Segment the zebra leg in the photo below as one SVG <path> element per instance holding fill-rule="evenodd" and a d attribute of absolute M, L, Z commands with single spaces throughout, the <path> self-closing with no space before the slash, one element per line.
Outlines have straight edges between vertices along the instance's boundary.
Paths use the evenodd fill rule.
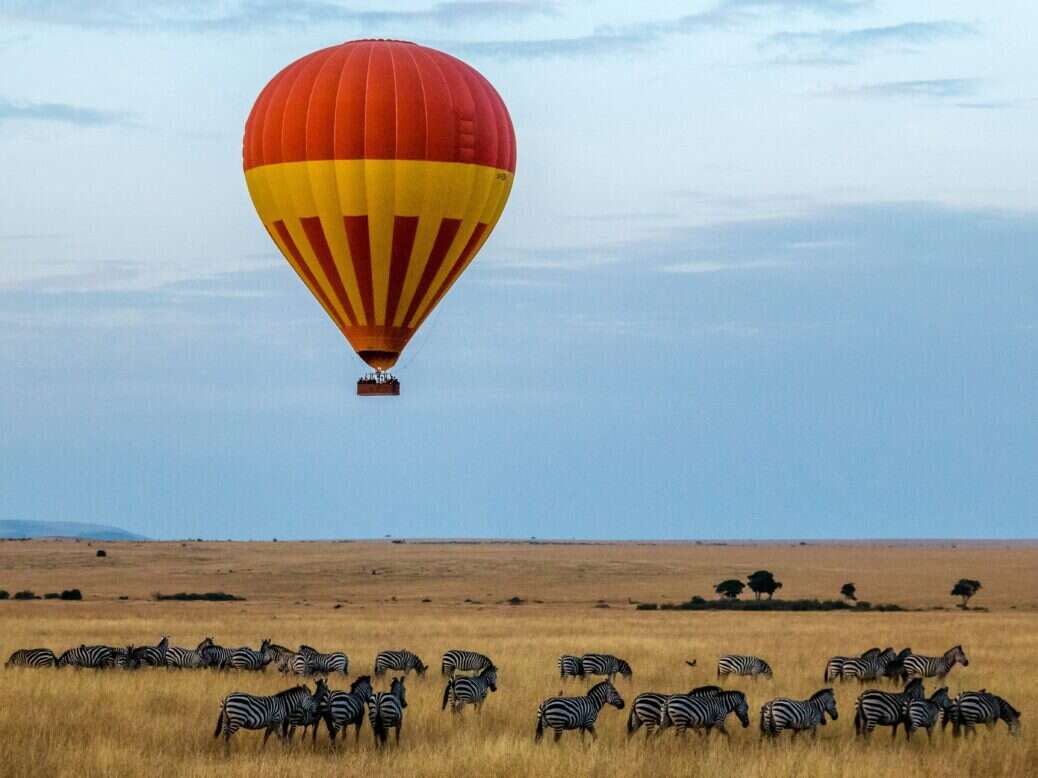
<path fill-rule="evenodd" d="M 556 743 L 560 740 L 562 732 L 562 730 L 560 729 L 554 729 L 554 733 L 553 742 Z"/>
<path fill-rule="evenodd" d="M 395 730 L 395 744 L 399 746 L 400 739 L 400 735 L 402 727 L 402 722 L 396 725 Z"/>
<path fill-rule="evenodd" d="M 261 748 L 265 748 L 268 740 L 270 736 L 274 730 L 278 725 L 268 725 L 265 732 L 263 739 Z"/>
<path fill-rule="evenodd" d="M 597 740 L 597 733 L 593 724 L 586 729 L 591 734 L 593 742 Z"/>

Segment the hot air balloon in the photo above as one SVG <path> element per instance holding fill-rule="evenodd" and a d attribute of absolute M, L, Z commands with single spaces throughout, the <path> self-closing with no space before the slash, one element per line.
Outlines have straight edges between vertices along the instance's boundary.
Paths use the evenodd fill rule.
<path fill-rule="evenodd" d="M 504 209 L 515 171 L 515 136 L 508 112 L 496 89 L 472 67 L 447 54 L 412 43 L 388 40 L 357 40 L 317 51 L 292 63 L 273 78 L 260 93 L 246 123 L 243 144 L 245 180 L 257 212 L 275 244 L 354 349 L 375 372 L 358 381 L 358 394 L 399 394 L 399 382 L 388 374 L 406 345 L 484 244 Z"/>

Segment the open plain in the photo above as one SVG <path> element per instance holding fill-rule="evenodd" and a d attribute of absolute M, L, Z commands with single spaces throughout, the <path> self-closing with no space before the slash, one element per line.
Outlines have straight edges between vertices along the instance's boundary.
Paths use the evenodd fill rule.
<path fill-rule="evenodd" d="M 228 754 L 213 736 L 220 700 L 232 689 L 269 694 L 294 683 L 270 667 L 264 674 L 147 669 L 138 672 L 4 669 L 0 674 L 0 773 L 4 776 L 257 776 L 350 774 L 552 776 L 592 775 L 891 776 L 914 778 L 938 775 L 1026 776 L 1038 773 L 1038 544 L 1017 542 L 669 544 L 396 543 L 384 542 L 227 543 L 213 542 L 102 543 L 44 541 L 0 542 L 0 589 L 44 593 L 79 587 L 85 601 L 0 601 L 0 647 L 5 657 L 17 648 L 43 646 L 59 651 L 81 643 L 144 644 L 169 634 L 174 645 L 192 647 L 207 635 L 226 646 L 253 645 L 266 636 L 291 647 L 303 642 L 350 655 L 350 679 L 331 678 L 333 688 L 346 688 L 381 649 L 408 647 L 431 665 L 423 679 L 408 678 L 408 705 L 401 745 L 377 753 L 366 722 L 357 744 L 351 736 L 332 750 L 323 726 L 317 744 L 272 742 L 262 751 L 258 733 L 235 734 Z M 755 718 L 761 704 L 774 696 L 805 697 L 822 686 L 822 670 L 829 655 L 859 653 L 872 645 L 910 646 L 919 653 L 935 654 L 961 642 L 971 661 L 946 679 L 951 691 L 985 688 L 1005 695 L 1022 713 L 1022 735 L 1010 738 L 1003 724 L 966 741 L 944 732 L 893 742 L 883 729 L 867 743 L 854 737 L 852 720 L 858 685 L 836 685 L 840 717 L 811 738 L 762 743 Z M 731 652 L 763 655 L 776 670 L 773 681 L 730 680 L 727 685 L 748 692 L 752 727 L 729 720 L 730 737 L 626 737 L 627 711 L 603 710 L 594 744 L 567 733 L 559 744 L 533 742 L 537 703 L 563 688 L 554 663 L 559 653 L 612 652 L 630 661 L 635 675 L 616 684 L 628 703 L 642 690 L 681 691 L 713 681 L 717 655 Z M 713 584 L 763 568 L 784 583 L 777 597 L 836 599 L 843 582 L 854 581 L 860 599 L 915 609 L 904 613 L 716 613 L 634 610 L 637 602 L 676 602 L 697 595 L 713 599 Z M 442 713 L 439 656 L 447 648 L 470 648 L 490 654 L 500 667 L 499 688 L 479 715 Z M 153 593 L 224 591 L 247 599 L 234 602 L 157 602 Z M 961 577 L 981 579 L 983 588 L 966 612 L 956 608 L 948 590 Z M 564 687 L 575 694 L 587 685 L 571 680 Z"/>

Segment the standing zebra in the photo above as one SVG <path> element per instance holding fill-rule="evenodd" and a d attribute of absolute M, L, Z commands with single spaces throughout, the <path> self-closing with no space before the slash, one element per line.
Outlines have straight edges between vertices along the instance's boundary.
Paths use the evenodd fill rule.
<path fill-rule="evenodd" d="M 301 738 L 305 738 L 307 727 L 313 727 L 313 735 L 312 740 L 316 740 L 317 729 L 330 691 L 324 678 L 317 678 L 316 687 L 312 697 L 302 700 L 300 704 L 291 710 L 286 721 L 287 731 L 287 739 L 291 742 L 296 726 L 303 726 L 303 731 Z"/>
<path fill-rule="evenodd" d="M 579 655 L 559 655 L 557 662 L 558 664 L 560 678 L 564 681 L 568 677 L 583 678 L 582 659 Z"/>
<path fill-rule="evenodd" d="M 581 660 L 581 675 L 585 677 L 594 675 L 606 676 L 608 681 L 612 684 L 617 673 L 629 681 L 632 676 L 632 669 L 627 661 L 610 654 L 601 654 L 593 653 L 582 655 Z"/>
<path fill-rule="evenodd" d="M 861 683 L 875 680 L 882 675 L 885 669 L 896 657 L 894 649 L 889 647 L 876 654 L 863 655 L 862 657 L 847 659 L 843 665 L 841 679 L 846 680 L 855 678 Z"/>
<path fill-rule="evenodd" d="M 134 650 L 134 659 L 139 666 L 162 667 L 166 666 L 166 659 L 169 643 L 167 636 L 162 636 L 160 642 L 154 646 L 140 646 Z"/>
<path fill-rule="evenodd" d="M 45 648 L 35 648 L 33 649 L 23 649 L 15 651 L 9 658 L 5 664 L 5 667 L 28 667 L 32 668 L 47 667 L 57 667 L 57 658 L 52 650 Z"/>
<path fill-rule="evenodd" d="M 203 654 L 204 650 L 213 645 L 212 638 L 206 637 L 195 650 L 172 646 L 167 648 L 165 657 L 166 667 L 189 669 L 204 667 L 207 663 Z"/>
<path fill-rule="evenodd" d="M 592 687 L 584 697 L 551 697 L 543 701 L 538 709 L 535 741 L 541 740 L 546 726 L 554 731 L 554 742 L 560 739 L 562 731 L 580 729 L 582 739 L 585 732 L 589 732 L 593 738 L 598 738 L 594 728 L 598 716 L 604 705 L 608 704 L 622 710 L 625 702 L 610 681 L 602 681 Z"/>
<path fill-rule="evenodd" d="M 461 713 L 465 704 L 471 704 L 475 706 L 477 712 L 481 712 L 482 706 L 489 692 L 496 692 L 497 668 L 492 664 L 473 677 L 459 676 L 452 676 L 448 679 L 444 692 L 441 709 L 446 709 L 450 703 L 452 713 Z"/>
<path fill-rule="evenodd" d="M 755 656 L 739 655 L 726 655 L 719 658 L 717 674 L 718 679 L 724 678 L 731 674 L 741 676 L 750 676 L 753 680 L 762 675 L 770 680 L 773 676 L 772 669 L 766 661 Z"/>
<path fill-rule="evenodd" d="M 899 652 L 882 670 L 876 678 L 884 678 L 896 685 L 906 680 L 905 674 L 904 661 L 911 652 L 911 648 L 906 648 Z"/>
<path fill-rule="evenodd" d="M 823 683 L 828 683 L 834 680 L 843 679 L 843 667 L 846 662 L 861 658 L 864 659 L 881 654 L 881 651 L 878 647 L 874 647 L 861 654 L 860 657 L 838 656 L 831 657 L 827 662 L 823 677 Z"/>
<path fill-rule="evenodd" d="M 225 742 L 225 747 L 229 745 L 229 739 L 238 729 L 266 729 L 263 740 L 264 747 L 271 733 L 280 729 L 279 736 L 283 738 L 292 712 L 305 705 L 305 701 L 313 698 L 309 686 L 301 685 L 270 696 L 259 696 L 238 692 L 231 693 L 222 700 L 214 736 L 218 738 L 222 731 Z"/>
<path fill-rule="evenodd" d="M 959 694 L 945 713 L 945 718 L 942 724 L 942 730 L 950 719 L 953 726 L 953 736 L 959 737 L 963 727 L 967 735 L 976 733 L 975 728 L 977 724 L 986 724 L 990 729 L 1000 720 L 1005 721 L 1011 735 L 1020 735 L 1020 713 L 1005 699 L 984 690 L 969 691 Z"/>
<path fill-rule="evenodd" d="M 374 666 L 374 675 L 381 678 L 388 670 L 401 671 L 406 675 L 409 671 L 414 670 L 420 677 L 428 668 L 417 655 L 404 649 L 392 650 L 382 651 L 376 656 Z"/>
<path fill-rule="evenodd" d="M 204 662 L 205 666 L 213 668 L 223 669 L 232 654 L 241 649 L 227 648 L 213 643 L 212 639 L 208 638 L 202 644 L 208 643 L 205 647 L 200 649 Z"/>
<path fill-rule="evenodd" d="M 926 678 L 935 677 L 942 681 L 958 662 L 965 667 L 969 665 L 969 661 L 960 644 L 947 651 L 940 657 L 918 655 L 909 653 L 904 659 L 904 678 Z"/>
<path fill-rule="evenodd" d="M 305 656 L 306 674 L 324 673 L 322 674 L 340 673 L 345 677 L 348 673 L 348 667 L 349 661 L 347 655 L 341 652 L 322 653 L 307 645 L 301 645 L 298 652 L 292 657 Z"/>
<path fill-rule="evenodd" d="M 472 651 L 452 649 L 445 652 L 441 660 L 441 674 L 453 678 L 457 671 L 472 671 L 479 673 L 495 664 L 486 655 Z"/>
<path fill-rule="evenodd" d="M 910 700 L 921 700 L 925 697 L 922 680 L 914 679 L 899 693 L 891 693 L 873 689 L 863 693 L 857 698 L 854 724 L 856 734 L 867 738 L 877 726 L 892 726 L 892 738 L 896 736 L 897 727 L 903 722 L 903 713 Z"/>
<path fill-rule="evenodd" d="M 389 692 L 378 692 L 371 695 L 368 699 L 368 714 L 376 745 L 381 748 L 387 741 L 389 728 L 395 729 L 395 741 L 398 745 L 403 721 L 404 709 L 407 707 L 404 678 L 393 678 Z"/>
<path fill-rule="evenodd" d="M 712 687 L 703 687 L 687 695 L 674 695 L 667 698 L 660 715 L 660 729 L 674 726 L 677 734 L 684 734 L 687 729 L 705 729 L 707 733 L 714 729 L 726 736 L 730 735 L 725 728 L 725 720 L 730 713 L 735 712 L 743 727 L 749 727 L 749 713 L 748 704 L 744 693 L 740 691 L 725 691 Z"/>
<path fill-rule="evenodd" d="M 258 651 L 248 648 L 240 648 L 230 653 L 225 662 L 221 665 L 221 669 L 230 669 L 256 671 L 263 671 L 273 658 L 270 639 L 264 639 Z"/>
<path fill-rule="evenodd" d="M 359 733 L 365 717 L 365 706 L 367 701 L 372 695 L 371 677 L 366 675 L 356 679 L 352 684 L 349 692 L 339 691 L 332 691 L 327 699 L 323 713 L 323 718 L 328 729 L 331 741 L 335 741 L 338 732 L 350 725 L 355 725 L 355 740 L 359 740 Z"/>
<path fill-rule="evenodd" d="M 135 670 L 140 668 L 141 664 L 137 653 L 138 649 L 131 645 L 124 648 L 112 648 L 112 666 L 119 669 L 128 670 Z"/>
<path fill-rule="evenodd" d="M 633 701 L 627 723 L 627 729 L 628 737 L 632 736 L 640 727 L 646 726 L 647 738 L 652 736 L 656 731 L 660 723 L 662 711 L 667 699 L 674 695 L 651 692 L 646 692 L 638 695 Z M 722 688 L 715 686 L 706 686 L 693 689 L 688 692 L 689 695 L 720 692 Z"/>
<path fill-rule="evenodd" d="M 762 735 L 776 737 L 785 729 L 792 729 L 794 739 L 801 731 L 810 730 L 813 738 L 817 736 L 817 726 L 825 726 L 827 713 L 833 721 L 838 719 L 836 700 L 832 687 L 815 692 L 808 700 L 800 701 L 787 698 L 777 698 L 766 703 L 761 707 L 760 728 Z"/>
<path fill-rule="evenodd" d="M 932 740 L 932 731 L 939 716 L 950 708 L 952 703 L 947 693 L 947 687 L 941 687 L 928 699 L 912 699 L 906 703 L 903 716 L 903 720 L 907 740 L 918 728 L 925 728 L 928 740 Z"/>
<path fill-rule="evenodd" d="M 73 648 L 66 651 L 58 658 L 56 663 L 57 667 L 69 666 L 73 667 L 100 668 L 113 667 L 115 663 L 115 651 L 108 646 L 96 645 L 89 646 L 81 645 L 77 648 Z"/>

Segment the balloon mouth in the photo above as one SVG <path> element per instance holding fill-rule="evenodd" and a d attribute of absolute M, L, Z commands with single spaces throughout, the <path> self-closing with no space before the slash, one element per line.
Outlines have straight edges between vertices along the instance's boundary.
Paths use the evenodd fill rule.
<path fill-rule="evenodd" d="M 357 353 L 367 364 L 376 370 L 383 371 L 390 369 L 395 365 L 399 357 L 399 352 L 386 351 L 380 350 L 362 350 Z"/>

